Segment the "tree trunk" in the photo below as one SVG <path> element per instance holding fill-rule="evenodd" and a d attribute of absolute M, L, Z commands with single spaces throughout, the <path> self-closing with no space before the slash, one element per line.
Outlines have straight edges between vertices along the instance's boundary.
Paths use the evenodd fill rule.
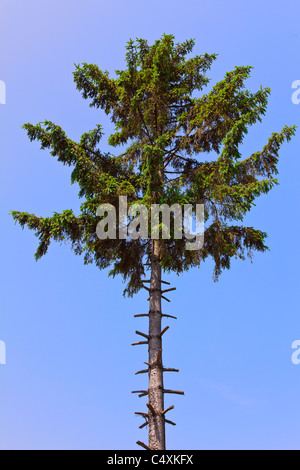
<path fill-rule="evenodd" d="M 149 324 L 149 344 L 148 348 L 149 356 L 149 400 L 148 405 L 149 441 L 149 449 L 158 450 L 165 450 L 165 418 L 162 413 L 164 410 L 164 395 L 163 378 L 161 324 L 162 315 L 161 306 L 161 267 L 159 261 L 159 240 L 152 240 L 152 251 L 151 270 L 150 293 Z"/>

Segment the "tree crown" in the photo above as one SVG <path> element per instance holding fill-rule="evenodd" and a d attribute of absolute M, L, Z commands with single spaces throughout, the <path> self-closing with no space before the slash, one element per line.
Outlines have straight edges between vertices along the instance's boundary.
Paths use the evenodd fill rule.
<path fill-rule="evenodd" d="M 85 198 L 78 217 L 69 209 L 46 218 L 25 212 L 11 211 L 12 217 L 22 225 L 35 231 L 40 242 L 35 255 L 36 260 L 46 253 L 51 241 L 69 240 L 76 254 L 84 254 L 84 263 L 95 262 L 100 269 L 111 266 L 110 275 L 121 274 L 128 283 L 124 292 L 131 295 L 141 288 L 141 278 L 145 273 L 145 263 L 151 258 L 151 247 L 148 239 L 99 239 L 96 234 L 96 226 L 99 221 L 95 211 L 100 204 L 109 203 L 118 208 L 119 196 L 127 196 L 128 204 L 142 203 L 148 207 L 152 204 L 204 204 L 206 228 L 203 247 L 196 251 L 185 251 L 185 237 L 176 241 L 172 236 L 161 244 L 161 264 L 164 270 L 179 273 L 212 256 L 215 264 L 214 273 L 216 279 L 224 268 L 229 268 L 232 256 L 244 259 L 245 254 L 252 255 L 254 250 L 263 252 L 268 249 L 265 243 L 266 233 L 251 227 L 233 225 L 232 221 L 241 221 L 254 204 L 255 198 L 269 191 L 278 182 L 276 178 L 279 149 L 284 141 L 289 141 L 294 133 L 296 126 L 286 126 L 279 132 L 273 132 L 263 149 L 243 159 L 239 147 L 252 124 L 260 121 L 266 110 L 270 88 L 260 88 L 255 94 L 246 89 L 244 82 L 250 76 L 251 66 L 239 66 L 230 72 L 207 93 L 198 98 L 193 95 L 209 84 L 206 74 L 218 54 L 206 54 L 188 58 L 196 41 L 190 40 L 175 44 L 173 35 L 164 35 L 151 46 L 145 39 L 129 40 L 126 49 L 126 69 L 116 71 L 116 78 L 110 78 L 107 71 L 102 71 L 94 64 L 75 65 L 74 80 L 84 99 L 89 99 L 92 107 L 100 108 L 110 116 L 116 131 L 109 136 L 108 143 L 115 148 L 126 145 L 126 149 L 116 156 L 101 151 L 98 147 L 104 132 L 101 125 L 82 135 L 78 143 L 69 139 L 61 127 L 49 120 L 35 125 L 28 123 L 23 126 L 31 140 L 40 140 L 41 149 L 50 149 L 50 154 L 64 164 L 74 167 L 70 181 L 79 185 L 79 197 Z M 217 155 L 215 160 L 206 160 L 212 151 Z"/>

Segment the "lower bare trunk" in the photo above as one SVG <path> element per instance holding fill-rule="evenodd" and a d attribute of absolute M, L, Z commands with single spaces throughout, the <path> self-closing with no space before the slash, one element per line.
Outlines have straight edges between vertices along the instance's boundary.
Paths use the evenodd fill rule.
<path fill-rule="evenodd" d="M 135 343 L 132 345 L 148 344 L 148 369 L 144 369 L 136 372 L 136 374 L 144 373 L 148 373 L 149 379 L 149 383 L 148 390 L 138 390 L 131 393 L 139 393 L 139 398 L 148 395 L 147 412 L 135 412 L 147 420 L 139 428 L 149 425 L 149 441 L 147 445 L 140 441 L 136 441 L 139 445 L 147 450 L 166 450 L 165 423 L 175 425 L 175 423 L 165 418 L 165 413 L 174 408 L 173 405 L 164 410 L 164 393 L 185 394 L 177 390 L 168 390 L 164 389 L 163 378 L 163 373 L 167 371 L 174 372 L 178 372 L 178 369 L 163 367 L 162 360 L 162 336 L 169 327 L 167 326 L 162 331 L 162 317 L 177 318 L 171 315 L 162 314 L 161 303 L 161 298 L 167 299 L 161 294 L 163 293 L 175 290 L 175 288 L 161 289 L 161 283 L 168 284 L 170 283 L 161 280 L 161 268 L 159 256 L 159 240 L 152 240 L 151 279 L 142 282 L 150 282 L 150 287 L 145 287 L 150 293 L 149 299 L 150 301 L 149 313 L 134 315 L 137 317 L 149 316 L 149 329 L 148 334 L 136 331 L 137 334 L 144 337 L 148 340 Z"/>
<path fill-rule="evenodd" d="M 148 407 L 149 411 L 148 415 L 149 429 L 149 447 L 154 450 L 165 450 L 165 418 L 162 413 L 164 410 L 164 395 L 163 378 L 162 355 L 161 318 L 162 320 L 161 301 L 161 267 L 159 261 L 158 243 L 153 239 L 153 254 L 151 264 L 150 297 L 149 320 L 149 345 L 148 349 L 149 355 L 149 398 Z"/>

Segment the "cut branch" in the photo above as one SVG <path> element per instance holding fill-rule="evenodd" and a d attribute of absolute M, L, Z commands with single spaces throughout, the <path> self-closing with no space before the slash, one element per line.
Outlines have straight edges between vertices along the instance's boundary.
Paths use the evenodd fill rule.
<path fill-rule="evenodd" d="M 160 336 L 162 336 L 169 328 L 169 326 L 167 326 L 161 331 Z"/>
<path fill-rule="evenodd" d="M 146 418 L 148 418 L 148 414 L 144 412 L 135 412 L 136 415 L 140 415 Z"/>
<path fill-rule="evenodd" d="M 142 442 L 141 441 L 137 441 L 136 444 L 137 444 L 143 448 L 147 450 L 152 450 L 152 449 Z"/>
<path fill-rule="evenodd" d="M 166 293 L 167 292 L 176 290 L 176 287 L 172 287 L 174 288 L 165 289 L 167 290 L 162 290 L 162 293 Z"/>
<path fill-rule="evenodd" d="M 131 345 L 137 345 L 148 344 L 148 341 L 141 341 L 139 342 L 131 343 Z"/>
<path fill-rule="evenodd" d="M 162 414 L 160 415 L 163 415 L 172 409 L 174 409 L 174 405 L 173 405 L 169 407 L 160 413 Z"/>
<path fill-rule="evenodd" d="M 147 421 L 140 426 L 138 427 L 141 429 L 149 424 L 149 422 Z"/>
<path fill-rule="evenodd" d="M 177 317 L 170 315 L 166 314 L 162 314 L 162 317 L 166 317 L 170 318 L 177 319 Z"/>
<path fill-rule="evenodd" d="M 156 412 L 153 407 L 150 403 L 146 403 L 146 405 L 153 415 L 157 413 Z"/>
<path fill-rule="evenodd" d="M 143 285 L 141 286 L 148 291 L 149 292 L 150 292 L 150 288 L 147 287 Z"/>
<path fill-rule="evenodd" d="M 139 331 L 136 331 L 135 333 L 148 339 L 149 339 L 149 336 L 146 334 Z"/>
<path fill-rule="evenodd" d="M 167 419 L 165 419 L 165 422 L 174 426 L 177 424 Z"/>
<path fill-rule="evenodd" d="M 145 369 L 135 372 L 135 375 L 142 374 L 140 373 L 145 373 L 149 372 L 149 369 Z"/>
<path fill-rule="evenodd" d="M 163 391 L 164 393 L 177 394 L 184 395 L 184 392 L 182 391 L 174 390 L 164 389 Z"/>

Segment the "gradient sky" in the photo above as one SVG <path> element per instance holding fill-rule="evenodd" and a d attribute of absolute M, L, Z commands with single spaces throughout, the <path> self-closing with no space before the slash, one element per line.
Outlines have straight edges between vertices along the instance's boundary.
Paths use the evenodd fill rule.
<path fill-rule="evenodd" d="M 238 64 L 254 66 L 246 85 L 252 92 L 267 85 L 272 89 L 267 112 L 262 121 L 251 128 L 242 147 L 244 158 L 262 148 L 271 134 L 286 125 L 299 125 L 300 106 L 292 103 L 292 82 L 300 79 L 299 56 L 299 1 L 169 0 L 138 1 L 0 0 L 0 79 L 6 83 L 6 105 L 0 105 L 1 207 L 2 226 L 0 339 L 6 343 L 7 363 L 0 366 L 0 449 L 137 449 L 136 440 L 147 442 L 147 428 L 137 428 L 144 421 L 133 412 L 146 410 L 146 398 L 139 398 L 130 391 L 147 387 L 147 374 L 134 375 L 147 359 L 147 346 L 132 347 L 136 329 L 147 331 L 146 318 L 133 319 L 133 315 L 147 311 L 147 294 L 142 292 L 131 299 L 122 297 L 124 287 L 121 278 L 112 279 L 92 265 L 84 266 L 82 258 L 75 256 L 68 246 L 52 244 L 46 257 L 35 263 L 33 256 L 38 243 L 34 233 L 15 224 L 8 214 L 10 210 L 22 210 L 45 216 L 67 209 L 79 210 L 78 187 L 70 184 L 71 169 L 60 164 L 35 142 L 31 143 L 21 125 L 27 122 L 35 123 L 48 119 L 62 126 L 71 139 L 78 140 L 81 134 L 101 123 L 106 131 L 101 148 L 116 153 L 105 141 L 113 128 L 103 111 L 90 108 L 73 84 L 74 63 L 94 63 L 114 76 L 114 70 L 124 68 L 125 46 L 130 38 L 142 37 L 152 43 L 164 33 L 175 35 L 176 43 L 192 38 L 197 41 L 192 55 L 217 52 L 219 56 L 208 73 L 212 80 L 205 92 Z M 300 366 L 292 363 L 292 341 L 300 339 L 299 300 L 299 128 L 291 142 L 283 145 L 280 152 L 279 186 L 257 200 L 257 205 L 245 219 L 245 224 L 268 232 L 269 253 L 254 255 L 254 261 L 233 261 L 230 271 L 224 272 L 217 284 L 212 280 L 212 261 L 181 276 L 164 276 L 178 290 L 170 294 L 171 304 L 163 305 L 164 313 L 176 315 L 178 320 L 163 321 L 171 327 L 164 336 L 164 366 L 180 368 L 180 374 L 165 374 L 165 387 L 186 391 L 184 396 L 166 395 L 166 406 L 175 405 L 168 417 L 178 424 L 167 428 L 167 449 L 300 449 Z"/>

